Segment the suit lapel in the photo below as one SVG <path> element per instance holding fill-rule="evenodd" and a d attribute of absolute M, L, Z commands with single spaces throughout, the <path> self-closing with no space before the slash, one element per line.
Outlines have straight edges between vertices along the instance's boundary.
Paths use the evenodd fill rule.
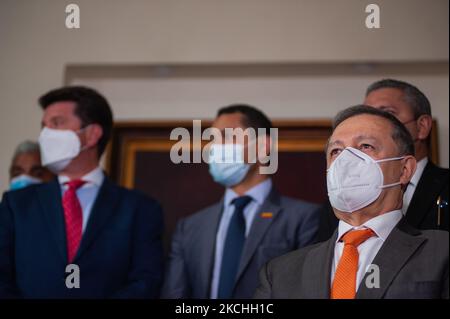
<path fill-rule="evenodd" d="M 204 220 L 203 227 L 197 231 L 201 231 L 203 240 L 200 240 L 198 249 L 201 255 L 199 268 L 201 275 L 202 273 L 200 286 L 203 292 L 204 298 L 209 298 L 210 294 L 211 281 L 215 257 L 214 256 L 215 253 L 216 237 L 219 224 L 223 210 L 223 197 L 220 202 L 212 207 L 210 212 Z"/>
<path fill-rule="evenodd" d="M 37 188 L 38 197 L 45 219 L 49 226 L 49 231 L 55 242 L 58 250 L 64 262 L 68 261 L 67 260 L 66 238 L 64 216 L 62 205 L 61 188 L 56 178 L 54 180 Z"/>
<path fill-rule="evenodd" d="M 419 228 L 422 221 L 430 210 L 430 206 L 435 204 L 435 199 L 437 198 L 442 187 L 441 177 L 437 168 L 433 163 L 429 161 L 426 166 L 416 188 L 405 216 L 409 224 L 414 227 Z"/>
<path fill-rule="evenodd" d="M 408 226 L 403 219 L 392 231 L 371 264 L 377 265 L 380 270 L 380 288 L 368 288 L 365 283 L 369 273 L 366 273 L 361 282 L 357 293 L 356 298 L 361 299 L 382 299 L 391 283 L 407 261 L 425 241 L 425 238 L 413 236 L 421 233 L 419 231 Z"/>
<path fill-rule="evenodd" d="M 104 181 L 95 200 L 86 228 L 81 241 L 80 246 L 74 261 L 80 258 L 99 234 L 109 219 L 114 213 L 116 204 L 119 198 L 118 188 L 114 185 L 105 177 Z"/>
<path fill-rule="evenodd" d="M 280 196 L 273 187 L 268 196 L 255 216 L 244 246 L 237 274 L 236 281 L 237 282 L 247 266 L 263 238 L 265 234 L 281 209 L 280 204 Z M 270 218 L 265 218 L 261 217 L 261 213 L 265 213 L 267 212 L 272 214 Z"/>
<path fill-rule="evenodd" d="M 330 287 L 332 263 L 334 256 L 334 251 L 337 234 L 337 229 L 331 238 L 327 241 L 310 250 L 306 257 L 307 259 L 304 263 L 303 270 L 301 274 L 298 278 L 299 283 L 294 286 L 301 288 L 301 290 L 294 292 L 292 298 L 324 299 L 328 299 L 330 296 Z"/>

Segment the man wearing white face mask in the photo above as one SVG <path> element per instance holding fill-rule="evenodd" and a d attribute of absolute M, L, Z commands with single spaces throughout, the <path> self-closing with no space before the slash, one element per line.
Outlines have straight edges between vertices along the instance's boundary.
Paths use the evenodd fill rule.
<path fill-rule="evenodd" d="M 42 166 L 39 145 L 38 143 L 30 141 L 24 141 L 17 146 L 11 164 L 9 173 L 10 173 L 10 190 L 17 190 L 32 185 L 50 181 L 55 177 L 46 167 Z"/>
<path fill-rule="evenodd" d="M 430 229 L 449 230 L 449 169 L 436 166 L 430 158 L 431 144 L 432 116 L 430 102 L 423 92 L 413 85 L 409 83 L 393 79 L 384 79 L 373 83 L 367 88 L 364 103 L 365 104 L 390 113 L 403 123 L 413 137 L 415 149 L 415 157 L 417 161 L 417 168 L 404 193 L 402 211 L 408 223 L 412 226 L 419 229 Z M 337 226 L 338 222 L 329 204 L 325 203 L 322 213 L 318 234 L 318 241 L 328 240 Z"/>
<path fill-rule="evenodd" d="M 273 186 L 270 175 L 260 174 L 261 162 L 250 164 L 247 158 L 248 142 L 240 143 L 226 140 L 224 144 L 216 144 L 212 146 L 209 171 L 214 181 L 226 187 L 225 194 L 221 201 L 180 221 L 173 237 L 171 251 L 162 294 L 162 298 L 201 298 L 240 299 L 251 298 L 257 286 L 259 269 L 269 259 L 312 243 L 318 226 L 318 207 L 310 203 L 281 196 Z M 226 128 L 256 129 L 265 127 L 267 135 L 258 137 L 269 150 L 271 142 L 269 132 L 272 125 L 269 119 L 260 111 L 251 106 L 239 104 L 221 108 L 212 126 L 224 133 Z"/>
<path fill-rule="evenodd" d="M 99 166 L 100 158 L 105 149 L 111 134 L 113 122 L 112 112 L 106 99 L 96 91 L 85 87 L 65 87 L 48 92 L 38 100 L 43 110 L 42 129 L 39 140 L 43 164 L 58 176 L 50 183 L 31 186 L 19 191 L 5 193 L 0 206 L 0 298 L 154 298 L 158 296 L 162 273 L 162 214 L 158 203 L 142 194 L 119 187 L 110 181 Z M 77 279 L 71 279 L 80 286 L 74 287 L 66 278 L 68 274 L 66 268 L 69 263 L 75 265 Z"/>
<path fill-rule="evenodd" d="M 330 298 L 334 299 L 425 298 L 449 298 L 449 241 L 448 232 L 436 230 L 419 231 L 406 224 L 401 210 L 403 203 L 403 193 L 416 168 L 413 140 L 406 128 L 391 114 L 366 106 L 355 106 L 338 113 L 333 125 L 333 132 L 327 147 L 327 183 L 329 199 L 339 223 L 338 228 L 329 240 L 297 251 L 275 259 L 266 264 L 259 275 L 261 283 L 254 298 Z"/>

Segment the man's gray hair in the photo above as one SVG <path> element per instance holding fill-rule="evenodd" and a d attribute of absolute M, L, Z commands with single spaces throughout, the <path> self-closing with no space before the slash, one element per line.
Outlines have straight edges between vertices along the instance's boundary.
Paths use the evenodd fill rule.
<path fill-rule="evenodd" d="M 413 85 L 409 83 L 393 79 L 384 79 L 373 83 L 367 88 L 366 93 L 366 97 L 372 92 L 380 89 L 387 88 L 391 88 L 398 89 L 403 92 L 403 99 L 410 107 L 415 119 L 422 115 L 431 115 L 431 108 L 430 103 L 427 97 L 418 88 Z"/>
<path fill-rule="evenodd" d="M 22 154 L 29 153 L 40 152 L 40 148 L 38 143 L 33 141 L 25 140 L 27 141 L 22 142 L 16 147 L 13 158 L 14 159 L 18 156 Z"/>

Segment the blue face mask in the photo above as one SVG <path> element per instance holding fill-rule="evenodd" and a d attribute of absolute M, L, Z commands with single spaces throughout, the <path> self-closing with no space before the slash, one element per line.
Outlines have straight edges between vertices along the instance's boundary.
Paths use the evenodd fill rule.
<path fill-rule="evenodd" d="M 241 144 L 213 144 L 211 147 L 209 157 L 209 171 L 215 182 L 216 182 L 226 187 L 231 187 L 236 185 L 243 181 L 249 170 L 251 165 L 244 162 L 244 146 Z"/>
<path fill-rule="evenodd" d="M 42 180 L 30 176 L 25 174 L 23 174 L 13 178 L 10 183 L 10 190 L 14 190 L 21 189 L 27 187 L 31 185 L 38 184 L 42 183 Z"/>

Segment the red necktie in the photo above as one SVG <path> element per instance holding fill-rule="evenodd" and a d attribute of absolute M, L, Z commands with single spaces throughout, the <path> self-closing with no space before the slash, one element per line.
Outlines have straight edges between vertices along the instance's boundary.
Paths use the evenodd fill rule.
<path fill-rule="evenodd" d="M 75 256 L 81 241 L 82 233 L 82 221 L 83 223 L 82 209 L 80 203 L 76 194 L 77 189 L 78 189 L 87 182 L 80 180 L 74 180 L 69 182 L 65 183 L 68 187 L 63 196 L 62 201 L 64 212 L 66 234 L 68 263 L 72 262 Z"/>
<path fill-rule="evenodd" d="M 342 238 L 344 245 L 343 253 L 338 264 L 332 285 L 331 294 L 331 299 L 354 299 L 356 294 L 356 279 L 358 267 L 359 255 L 357 247 L 369 238 L 376 234 L 370 229 L 364 229 L 362 230 L 356 230 L 350 231 L 343 235 Z"/>

